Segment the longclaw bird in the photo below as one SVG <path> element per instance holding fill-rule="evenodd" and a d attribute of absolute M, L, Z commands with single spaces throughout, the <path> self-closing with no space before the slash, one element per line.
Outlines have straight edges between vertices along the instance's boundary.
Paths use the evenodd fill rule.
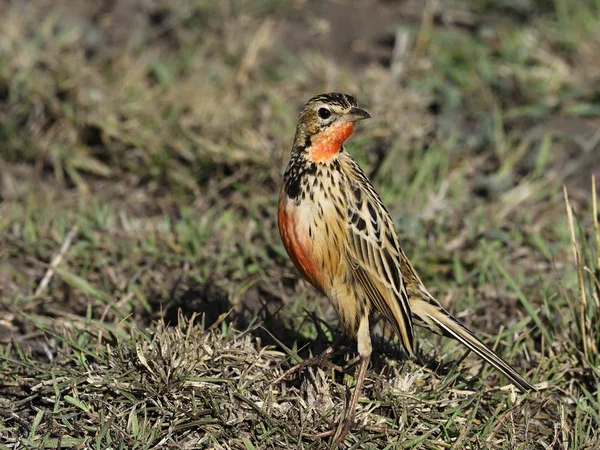
<path fill-rule="evenodd" d="M 523 392 L 536 389 L 448 312 L 441 305 L 427 290 L 401 247 L 391 219 L 379 196 L 359 165 L 344 149 L 343 144 L 353 131 L 356 121 L 370 118 L 351 95 L 331 93 L 312 97 L 300 112 L 290 160 L 285 173 L 279 201 L 278 222 L 280 234 L 287 253 L 302 276 L 319 291 L 329 298 L 337 312 L 342 330 L 347 336 L 356 337 L 360 363 L 357 371 L 356 384 L 343 420 L 334 437 L 334 446 L 343 441 L 351 426 L 372 351 L 369 329 L 369 318 L 372 311 L 378 311 L 390 321 L 404 349 L 409 356 L 414 356 L 414 323 L 436 333 L 456 339 L 504 374 L 516 386 Z"/>

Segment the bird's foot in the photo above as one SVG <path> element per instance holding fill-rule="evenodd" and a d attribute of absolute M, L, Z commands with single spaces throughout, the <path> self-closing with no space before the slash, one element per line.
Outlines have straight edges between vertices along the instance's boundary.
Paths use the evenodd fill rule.
<path fill-rule="evenodd" d="M 271 382 L 272 384 L 276 384 L 294 373 L 302 370 L 307 367 L 318 366 L 322 368 L 332 369 L 340 372 L 344 371 L 341 367 L 332 363 L 329 359 L 332 355 L 341 340 L 341 337 L 337 339 L 320 354 L 314 357 L 306 359 L 287 370 L 281 375 Z"/>
<path fill-rule="evenodd" d="M 332 435 L 332 437 L 328 448 L 335 449 L 344 442 L 346 437 L 355 424 L 353 418 L 354 417 L 345 417 L 337 426 L 329 421 L 328 422 L 332 428 L 323 432 L 315 433 L 309 433 L 297 431 L 292 433 L 297 437 L 300 437 L 314 441 L 319 441 Z"/>
<path fill-rule="evenodd" d="M 306 359 L 292 367 L 286 371 L 274 380 L 273 379 L 272 384 L 276 384 L 293 374 L 302 370 L 308 367 L 318 366 L 325 369 L 332 369 L 342 373 L 344 369 L 328 360 L 329 356 L 334 352 L 332 351 L 329 353 L 324 352 L 318 356 Z"/>
<path fill-rule="evenodd" d="M 354 427 L 354 414 L 346 416 L 340 423 L 335 431 L 335 433 L 332 438 L 330 446 L 333 449 L 335 449 L 342 444 L 352 428 Z"/>

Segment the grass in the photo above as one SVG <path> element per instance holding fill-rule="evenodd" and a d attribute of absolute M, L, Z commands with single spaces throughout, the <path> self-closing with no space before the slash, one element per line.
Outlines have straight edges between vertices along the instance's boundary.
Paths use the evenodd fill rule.
<path fill-rule="evenodd" d="M 375 355 L 347 448 L 407 448 L 594 449 L 600 445 L 598 381 L 600 236 L 595 186 L 589 180 L 599 173 L 598 69 L 600 6 L 596 1 L 470 2 L 459 9 L 444 5 L 416 11 L 376 2 L 365 15 L 385 11 L 386 24 L 356 30 L 338 23 L 349 11 L 342 1 L 317 6 L 293 1 L 155 2 L 151 5 L 130 0 L 104 10 L 92 5 L 76 9 L 43 1 L 1 5 L 0 99 L 0 448 L 327 448 L 327 439 L 310 439 L 338 422 L 353 382 L 355 344 L 349 340 L 332 359 L 342 370 L 309 369 L 279 383 L 272 383 L 288 366 L 325 348 L 339 334 L 331 306 L 298 278 L 278 238 L 274 210 L 299 108 L 311 95 L 332 90 L 352 92 L 375 119 L 360 125 L 346 147 L 367 170 L 392 215 L 404 248 L 433 294 L 541 390 L 520 396 L 496 373 L 454 342 L 420 332 L 420 361 L 406 360 L 382 321 L 375 328 Z M 354 43 L 340 52 L 331 41 Z"/>

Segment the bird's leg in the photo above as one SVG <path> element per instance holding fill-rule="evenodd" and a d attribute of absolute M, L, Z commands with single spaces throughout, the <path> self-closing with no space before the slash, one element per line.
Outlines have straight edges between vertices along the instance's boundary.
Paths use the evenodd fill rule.
<path fill-rule="evenodd" d="M 332 439 L 332 448 L 337 448 L 344 440 L 354 423 L 354 417 L 364 382 L 372 350 L 369 328 L 368 316 L 364 316 L 360 323 L 357 337 L 358 345 L 358 349 L 360 357 L 360 364 L 356 373 L 356 383 L 350 401 L 343 418 L 338 427 Z"/>
<path fill-rule="evenodd" d="M 319 366 L 325 365 L 330 367 L 332 366 L 336 369 L 341 369 L 333 364 L 328 362 L 328 358 L 332 355 L 339 344 L 343 340 L 343 336 L 340 336 L 331 344 L 320 354 L 314 357 L 306 359 L 290 368 L 272 382 L 272 384 L 276 384 L 285 378 L 294 373 L 303 370 L 304 368 L 318 365 Z"/>
<path fill-rule="evenodd" d="M 354 418 L 358 402 L 361 392 L 370 358 L 361 356 L 360 359 L 360 365 L 357 370 L 356 383 L 348 406 L 343 419 L 340 423 L 333 438 L 332 448 L 335 448 L 342 443 L 354 424 Z"/>

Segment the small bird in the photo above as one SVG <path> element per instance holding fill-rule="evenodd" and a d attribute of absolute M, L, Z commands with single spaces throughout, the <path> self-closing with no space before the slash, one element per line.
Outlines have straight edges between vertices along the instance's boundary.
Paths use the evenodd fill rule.
<path fill-rule="evenodd" d="M 284 247 L 300 274 L 320 292 L 329 298 L 337 312 L 341 329 L 348 336 L 356 338 L 360 361 L 356 377 L 356 385 L 344 417 L 334 437 L 334 444 L 340 444 L 350 429 L 372 351 L 368 317 L 377 310 L 391 323 L 406 353 L 415 356 L 413 324 L 424 327 L 435 333 L 456 339 L 497 369 L 523 392 L 536 389 L 447 311 L 427 290 L 401 247 L 391 218 L 377 193 L 358 163 L 344 150 L 343 143 L 353 132 L 356 121 L 370 118 L 370 114 L 360 108 L 352 96 L 339 93 L 329 93 L 312 97 L 300 112 L 290 160 L 285 172 L 279 200 L 278 225 Z"/>

